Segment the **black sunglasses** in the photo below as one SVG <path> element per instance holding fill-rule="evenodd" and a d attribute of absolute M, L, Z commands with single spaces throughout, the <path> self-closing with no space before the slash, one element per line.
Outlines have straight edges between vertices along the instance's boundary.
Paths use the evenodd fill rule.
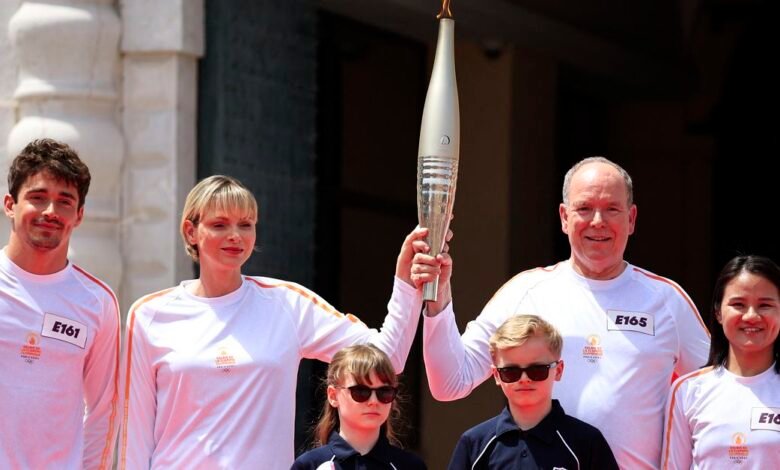
<path fill-rule="evenodd" d="M 335 387 L 338 388 L 345 388 L 349 390 L 352 398 L 355 402 L 362 403 L 368 401 L 373 391 L 375 393 L 378 401 L 384 404 L 391 403 L 396 398 L 397 392 L 397 388 L 390 386 L 383 386 L 376 388 L 372 388 L 362 384 L 359 384 L 348 387 Z"/>
<path fill-rule="evenodd" d="M 524 371 L 531 381 L 545 381 L 549 376 L 549 371 L 556 366 L 561 361 L 555 361 L 549 364 L 537 364 L 526 367 L 512 366 L 497 368 L 498 374 L 501 381 L 505 383 L 513 383 L 519 381 L 521 378 Z"/>

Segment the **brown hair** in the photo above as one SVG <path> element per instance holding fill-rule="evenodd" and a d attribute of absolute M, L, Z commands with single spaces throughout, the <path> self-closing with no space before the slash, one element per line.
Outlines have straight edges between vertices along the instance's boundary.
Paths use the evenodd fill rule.
<path fill-rule="evenodd" d="M 189 193 L 185 202 L 180 225 L 180 232 L 183 239 L 185 248 L 190 257 L 197 262 L 199 258 L 198 247 L 188 242 L 185 230 L 185 221 L 189 221 L 194 225 L 198 225 L 204 214 L 213 209 L 228 211 L 237 211 L 243 213 L 256 220 L 258 212 L 258 207 L 255 197 L 242 183 L 233 177 L 222 175 L 214 175 L 200 181 Z"/>
<path fill-rule="evenodd" d="M 341 386 L 349 375 L 353 377 L 357 383 L 366 384 L 370 383 L 370 373 L 374 371 L 380 380 L 394 387 L 398 387 L 398 378 L 390 360 L 386 354 L 375 346 L 371 345 L 355 345 L 341 350 L 334 355 L 328 369 L 325 381 L 325 386 Z M 314 432 L 314 445 L 319 446 L 327 444 L 330 435 L 339 425 L 338 411 L 326 398 L 321 415 Z M 400 410 L 397 397 L 392 403 L 389 417 L 382 427 L 389 442 L 396 446 L 400 445 L 396 433 L 397 425 L 400 418 Z"/>
<path fill-rule="evenodd" d="M 92 179 L 88 168 L 73 149 L 68 145 L 49 138 L 32 140 L 14 159 L 9 169 L 8 178 L 8 190 L 14 201 L 18 203 L 18 194 L 25 182 L 31 177 L 39 173 L 44 172 L 57 180 L 74 186 L 78 194 L 78 208 L 82 208 Z"/>
<path fill-rule="evenodd" d="M 562 349 L 563 343 L 562 337 L 555 327 L 541 318 L 535 315 L 517 315 L 511 317 L 504 322 L 489 339 L 489 348 L 492 359 L 495 363 L 496 351 L 521 346 L 530 338 L 538 335 L 546 340 L 550 350 L 556 357 L 560 357 Z"/>

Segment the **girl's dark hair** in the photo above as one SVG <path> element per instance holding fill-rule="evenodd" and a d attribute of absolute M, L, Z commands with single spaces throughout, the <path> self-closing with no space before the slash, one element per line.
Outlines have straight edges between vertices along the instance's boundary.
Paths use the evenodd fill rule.
<path fill-rule="evenodd" d="M 355 345 L 341 350 L 335 354 L 329 365 L 325 382 L 325 386 L 342 386 L 348 377 L 352 376 L 357 383 L 366 385 L 370 384 L 370 373 L 374 371 L 380 380 L 394 387 L 398 387 L 398 378 L 390 360 L 384 352 L 372 345 Z M 339 424 L 338 410 L 326 398 L 321 415 L 314 432 L 314 446 L 321 446 L 327 444 L 331 433 L 338 428 Z M 392 403 L 389 417 L 381 427 L 391 445 L 400 446 L 396 432 L 400 418 L 399 400 L 397 396 Z"/>
<path fill-rule="evenodd" d="M 729 344 L 722 327 L 718 320 L 722 303 L 727 285 L 741 273 L 745 272 L 762 277 L 770 282 L 780 291 L 780 269 L 771 259 L 761 256 L 749 255 L 732 258 L 722 269 L 716 281 L 714 289 L 710 322 L 711 342 L 710 351 L 707 366 L 718 366 L 725 367 L 728 358 Z M 780 338 L 776 338 L 773 349 L 775 364 L 775 372 L 780 374 Z"/>

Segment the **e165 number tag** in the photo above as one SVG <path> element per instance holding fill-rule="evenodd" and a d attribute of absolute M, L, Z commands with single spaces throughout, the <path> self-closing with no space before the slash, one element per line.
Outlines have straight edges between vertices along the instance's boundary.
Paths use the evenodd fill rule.
<path fill-rule="evenodd" d="M 87 326 L 74 320 L 49 313 L 44 314 L 44 321 L 41 336 L 53 338 L 64 341 L 77 346 L 83 349 L 85 347 L 87 336 Z"/>

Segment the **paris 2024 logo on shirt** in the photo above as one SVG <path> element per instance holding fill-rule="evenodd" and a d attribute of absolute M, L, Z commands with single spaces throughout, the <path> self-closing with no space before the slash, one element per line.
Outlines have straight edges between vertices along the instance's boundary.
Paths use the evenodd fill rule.
<path fill-rule="evenodd" d="M 747 460 L 749 453 L 749 449 L 747 445 L 747 441 L 745 436 L 743 433 L 737 432 L 732 435 L 731 444 L 728 449 L 729 460 L 737 464 L 741 464 Z"/>
<path fill-rule="evenodd" d="M 593 363 L 597 363 L 603 356 L 603 348 L 601 345 L 601 340 L 600 336 L 596 334 L 591 334 L 586 339 L 586 344 L 583 348 L 582 355 L 584 359 L 588 362 Z"/>
<path fill-rule="evenodd" d="M 42 349 L 40 346 L 40 336 L 34 332 L 29 332 L 26 336 L 20 351 L 20 357 L 29 364 L 33 364 L 40 359 L 42 353 Z"/>
<path fill-rule="evenodd" d="M 235 356 L 225 347 L 219 347 L 217 355 L 215 359 L 215 364 L 218 369 L 225 373 L 229 373 L 237 363 Z"/>

